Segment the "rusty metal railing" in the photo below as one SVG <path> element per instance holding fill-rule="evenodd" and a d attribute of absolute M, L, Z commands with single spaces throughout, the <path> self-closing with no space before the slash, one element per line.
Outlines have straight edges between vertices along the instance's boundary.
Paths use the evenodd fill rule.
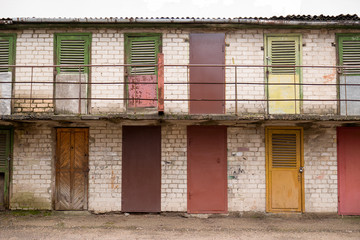
<path fill-rule="evenodd" d="M 357 99 L 348 98 L 348 87 L 360 87 L 360 76 L 359 83 L 347 83 L 346 79 L 347 75 L 342 73 L 344 68 L 360 68 L 360 66 L 326 66 L 318 65 L 314 66 L 304 65 L 291 66 L 294 70 L 299 69 L 315 69 L 319 71 L 324 70 L 324 76 L 327 70 L 335 70 L 334 76 L 331 82 L 296 82 L 295 79 L 291 82 L 269 82 L 268 73 L 268 69 L 274 67 L 280 68 L 283 67 L 289 68 L 289 65 L 278 66 L 280 65 L 236 65 L 214 64 L 164 64 L 164 57 L 160 53 L 157 65 L 140 65 L 122 64 L 100 65 L 48 65 L 44 66 L 30 65 L 6 65 L 15 75 L 11 80 L 2 80 L 0 84 L 12 84 L 12 93 L 11 97 L 4 97 L 0 94 L 0 100 L 11 100 L 12 104 L 12 114 L 17 113 L 22 113 L 22 111 L 14 112 L 14 105 L 16 101 L 28 101 L 30 110 L 34 108 L 34 101 L 39 100 L 55 102 L 59 100 L 74 100 L 78 101 L 78 109 L 76 114 L 83 114 L 82 101 L 87 101 L 87 105 L 92 101 L 122 101 L 125 106 L 127 101 L 153 101 L 157 102 L 157 111 L 160 113 L 166 113 L 166 103 L 173 102 L 225 102 L 233 102 L 234 108 L 233 114 L 238 115 L 239 103 L 244 102 L 259 102 L 267 105 L 263 114 L 271 114 L 269 107 L 269 102 L 294 102 L 295 109 L 294 114 L 301 114 L 301 112 L 297 112 L 296 108 L 305 102 L 330 102 L 334 103 L 334 108 L 339 109 L 340 103 L 344 102 L 345 111 L 345 115 L 348 115 L 348 102 L 360 102 L 360 93 Z M 132 83 L 127 82 L 125 77 L 126 67 L 134 67 L 149 66 L 157 66 L 157 83 L 152 83 L 139 81 Z M 204 81 L 200 82 L 190 82 L 190 74 L 191 68 L 223 68 L 226 73 L 225 81 L 220 83 L 208 82 Z M 189 94 L 189 89 L 191 85 L 221 85 L 225 90 L 225 97 L 221 99 L 201 98 L 191 98 Z M 331 94 L 336 98 L 305 98 L 301 96 L 301 92 L 297 93 L 297 88 L 314 87 L 320 87 L 325 86 L 330 87 L 334 87 L 336 92 Z M 157 90 L 157 94 L 152 98 L 142 96 L 130 98 L 126 89 L 127 85 L 143 85 L 152 84 Z M 66 68 L 67 67 L 78 68 L 79 81 L 59 82 L 55 82 L 56 67 Z M 125 89 L 123 93 L 119 93 L 120 97 L 110 97 L 92 93 L 91 89 L 96 85 L 111 86 L 121 86 Z M 101 81 L 101 77 L 97 76 L 100 81 L 93 81 L 92 73 L 101 68 L 108 68 L 121 69 L 119 76 L 111 81 Z M 269 86 L 292 86 L 295 92 L 293 98 L 273 98 L 269 97 Z M 79 85 L 78 97 L 59 97 L 55 95 L 54 85 L 63 85 L 61 84 L 74 85 Z M 245 86 L 263 86 L 264 90 L 262 95 L 255 95 L 251 98 L 239 97 L 239 88 Z M 181 94 L 183 98 L 170 96 L 166 91 L 167 86 L 183 85 L 186 86 L 187 94 Z M 40 97 L 39 90 L 34 91 L 35 87 L 39 87 L 48 86 L 53 92 L 52 96 Z M 258 76 L 253 78 L 243 77 L 242 69 L 257 69 Z M 179 68 L 184 70 L 178 77 L 172 78 L 167 75 L 170 68 Z M 82 82 L 81 76 L 83 68 L 89 68 L 89 77 L 87 82 Z M 37 74 L 41 75 L 41 79 L 45 79 L 42 75 L 45 72 L 53 74 L 44 80 L 38 80 Z M 86 85 L 88 95 L 83 98 L 82 85 Z M 28 96 L 21 95 L 17 92 L 27 91 L 28 88 Z M 344 83 L 340 83 L 339 78 L 340 75 L 344 77 Z M 233 87 L 233 91 L 226 91 L 226 87 Z M 340 89 L 344 89 L 344 96 L 340 96 Z M 18 88 L 19 85 L 29 85 L 28 87 Z M 182 81 L 174 81 L 179 77 L 183 77 Z M 264 80 L 262 81 L 251 81 L 255 78 Z M 18 77 L 17 75 L 25 74 L 29 75 Z M 88 110 L 85 114 L 92 114 Z M 46 71 L 38 69 L 48 69 Z M 341 113 L 338 109 L 337 114 Z"/>

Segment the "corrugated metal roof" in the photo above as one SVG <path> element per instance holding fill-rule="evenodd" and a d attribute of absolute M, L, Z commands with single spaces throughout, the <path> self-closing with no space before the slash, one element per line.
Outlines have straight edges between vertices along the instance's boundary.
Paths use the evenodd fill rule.
<path fill-rule="evenodd" d="M 30 23 L 34 24 L 47 23 L 98 23 L 102 24 L 111 23 L 164 23 L 209 23 L 224 24 L 228 23 L 235 24 L 246 24 L 269 25 L 297 25 L 303 23 L 309 25 L 324 25 L 328 24 L 339 25 L 356 25 L 360 24 L 360 19 L 356 14 L 352 15 L 346 15 L 329 16 L 323 15 L 296 15 L 265 17 L 249 17 L 227 18 L 206 18 L 184 17 L 155 17 L 157 18 L 149 17 L 132 17 L 130 18 L 124 17 L 88 18 L 35 18 L 37 17 L 29 18 L 4 18 L 0 19 L 0 25 L 13 24 L 25 24 Z"/>

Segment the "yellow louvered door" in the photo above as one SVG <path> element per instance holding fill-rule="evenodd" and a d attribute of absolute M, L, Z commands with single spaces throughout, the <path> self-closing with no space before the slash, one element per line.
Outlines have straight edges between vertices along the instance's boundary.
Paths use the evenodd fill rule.
<path fill-rule="evenodd" d="M 277 128 L 267 128 L 266 133 L 267 142 L 266 143 L 267 156 L 267 212 L 303 212 L 303 179 L 302 156 L 302 128 L 287 128 L 283 129 Z"/>
<path fill-rule="evenodd" d="M 301 82 L 300 76 L 301 69 L 293 66 L 300 65 L 300 36 L 268 36 L 266 39 L 267 43 L 266 58 L 265 64 L 273 66 L 266 69 L 267 74 L 266 75 L 268 84 L 267 91 L 268 99 L 270 100 L 268 103 L 268 110 L 269 114 L 300 114 L 301 94 L 299 83 Z"/>

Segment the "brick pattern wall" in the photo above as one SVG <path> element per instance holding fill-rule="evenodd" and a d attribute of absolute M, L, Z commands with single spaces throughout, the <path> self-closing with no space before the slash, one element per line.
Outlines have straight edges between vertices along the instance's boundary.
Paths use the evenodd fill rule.
<path fill-rule="evenodd" d="M 116 30 L 107 29 L 109 30 L 103 30 L 93 31 L 92 40 L 91 63 L 94 65 L 109 65 L 124 64 L 124 34 Z M 124 82 L 124 67 L 96 67 L 92 68 L 91 77 L 92 83 L 94 83 L 91 87 L 91 96 L 95 98 L 124 98 L 124 84 L 119 84 Z M 124 100 L 91 100 L 91 113 L 95 114 L 108 113 L 117 113 L 125 111 L 125 104 Z M 109 83 L 101 85 L 98 83 Z M 118 84 L 108 84 L 110 83 L 120 83 Z"/>
<path fill-rule="evenodd" d="M 187 211 L 187 130 L 185 125 L 170 125 L 162 127 L 162 175 L 161 198 L 161 211 Z"/>
<path fill-rule="evenodd" d="M 264 128 L 253 125 L 246 125 L 238 127 L 228 127 L 228 179 L 228 207 L 229 211 L 265 211 L 265 199 L 266 195 L 265 174 L 265 143 Z"/>
<path fill-rule="evenodd" d="M 337 190 L 338 186 L 337 179 L 337 155 L 336 128 L 327 126 L 322 127 L 314 126 L 308 129 L 305 129 L 304 134 L 304 152 L 305 196 L 305 212 L 337 212 Z"/>
<path fill-rule="evenodd" d="M 23 126 L 15 129 L 14 136 L 13 163 L 12 180 L 11 184 L 10 207 L 12 209 L 51 209 L 52 190 L 51 186 L 54 176 L 52 171 L 53 143 L 52 130 L 49 128 L 41 125 L 25 124 Z"/>
<path fill-rule="evenodd" d="M 229 114 L 235 114 L 235 100 L 238 99 L 237 104 L 237 113 L 242 114 L 264 114 L 266 109 L 266 105 L 264 101 L 242 101 L 246 99 L 253 100 L 265 100 L 265 93 L 263 84 L 264 82 L 264 72 L 262 68 L 240 68 L 228 67 L 226 70 L 226 99 L 231 101 L 226 101 L 226 112 Z M 239 30 L 232 32 L 226 33 L 226 42 L 228 45 L 226 48 L 226 65 L 264 65 L 264 53 L 260 48 L 264 45 L 263 30 L 255 30 L 247 29 L 245 30 Z M 237 80 L 237 97 L 235 93 L 235 84 Z M 241 83 L 260 83 L 259 85 L 251 84 L 243 84 Z M 237 72 L 237 79 L 235 82 L 235 69 Z"/>
<path fill-rule="evenodd" d="M 122 151 L 122 126 L 108 123 L 106 124 L 96 124 L 95 126 L 91 126 L 89 132 L 89 166 L 90 170 L 89 175 L 89 210 L 100 212 L 115 211 L 121 211 L 121 181 Z"/>
<path fill-rule="evenodd" d="M 180 66 L 178 67 L 165 67 L 164 72 L 165 79 L 164 80 L 165 84 L 164 88 L 165 106 L 165 111 L 168 113 L 180 113 L 187 114 L 189 110 L 188 109 L 189 101 L 181 101 L 180 99 L 189 99 L 189 85 L 187 84 L 188 80 L 189 72 L 185 66 Z M 189 64 L 189 42 L 187 41 L 189 38 L 189 32 L 181 30 L 171 30 L 163 34 L 163 42 L 164 64 L 185 65 Z M 181 84 L 168 84 L 170 83 L 183 83 Z M 174 99 L 174 101 L 169 101 L 170 99 Z"/>
<path fill-rule="evenodd" d="M 17 32 L 16 61 L 16 65 L 34 65 L 38 66 L 47 65 L 53 65 L 53 53 L 54 49 L 53 44 L 53 35 L 50 30 L 42 29 L 35 30 L 22 30 L 21 32 Z M 52 98 L 53 94 L 53 68 L 17 68 L 15 75 L 16 79 L 14 89 L 14 97 L 19 98 L 30 98 L 30 96 L 38 98 Z M 33 113 L 53 112 L 52 99 L 48 100 L 33 100 L 30 107 L 30 100 L 15 100 L 13 105 L 14 113 L 26 113 L 35 112 Z M 31 80 L 33 83 L 38 82 L 47 82 L 43 84 L 32 84 L 31 88 Z M 17 82 L 25 82 L 23 83 L 16 83 Z"/>
<path fill-rule="evenodd" d="M 335 42 L 335 34 L 346 32 L 360 32 L 356 30 L 308 30 L 294 29 L 290 30 L 282 29 L 245 29 L 226 32 L 226 64 L 253 65 L 264 65 L 264 53 L 261 49 L 264 45 L 264 34 L 300 34 L 302 38 L 302 64 L 307 65 L 336 65 L 336 48 L 331 45 Z M 17 33 L 16 65 L 52 65 L 54 57 L 54 32 L 92 32 L 91 64 L 124 64 L 124 32 L 144 32 L 144 30 L 92 29 L 37 29 L 33 30 L 11 31 Z M 17 68 L 16 73 L 16 81 L 25 83 L 16 83 L 14 87 L 15 97 L 22 98 L 30 98 L 31 82 L 45 82 L 49 84 L 33 84 L 31 97 L 48 98 L 53 98 L 53 68 L 33 68 L 33 76 L 31 80 L 31 68 Z M 165 112 L 170 113 L 188 113 L 188 101 L 180 101 L 189 97 L 188 72 L 186 67 L 165 67 L 165 99 L 172 99 L 176 101 L 165 101 Z M 162 48 L 165 58 L 165 64 L 189 64 L 189 30 L 146 30 L 146 32 L 153 32 L 162 33 Z M 304 101 L 302 104 L 303 114 L 335 114 L 337 110 L 337 102 L 320 101 L 325 99 L 336 100 L 337 96 L 336 86 L 308 86 L 303 86 L 303 98 L 321 100 L 314 102 Z M 255 83 L 264 83 L 264 70 L 260 68 L 237 68 L 237 99 L 265 100 L 265 87 L 260 84 L 245 85 L 240 83 L 250 82 Z M 303 83 L 336 84 L 336 71 L 332 69 L 304 68 L 302 72 Z M 92 69 L 91 78 L 92 83 L 108 82 L 121 82 L 125 81 L 123 67 L 98 67 Z M 30 104 L 29 100 L 16 100 L 13 107 L 15 113 L 49 113 L 53 112 L 52 99 L 43 101 L 34 101 Z M 124 112 L 126 107 L 124 100 L 91 100 L 91 112 L 95 114 Z M 124 84 L 108 84 L 104 85 L 94 84 L 91 88 L 91 96 L 97 98 L 105 97 L 114 98 L 124 98 Z M 226 100 L 226 113 L 235 114 L 235 68 L 226 68 Z M 266 103 L 262 101 L 237 101 L 238 114 L 266 114 Z M 185 84 L 166 84 L 172 82 Z"/>

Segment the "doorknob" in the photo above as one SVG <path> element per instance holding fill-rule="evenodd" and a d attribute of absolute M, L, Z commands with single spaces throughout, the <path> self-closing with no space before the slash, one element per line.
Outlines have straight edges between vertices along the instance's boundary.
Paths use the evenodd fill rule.
<path fill-rule="evenodd" d="M 303 167 L 300 167 L 299 170 L 300 173 L 303 173 L 304 169 Z"/>

